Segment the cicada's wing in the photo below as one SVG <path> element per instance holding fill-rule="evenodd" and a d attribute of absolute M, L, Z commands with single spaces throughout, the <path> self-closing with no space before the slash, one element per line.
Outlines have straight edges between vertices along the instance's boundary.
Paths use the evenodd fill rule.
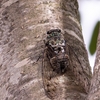
<path fill-rule="evenodd" d="M 50 59 L 46 56 L 49 56 L 47 55 L 47 51 L 46 50 L 44 54 L 43 65 L 43 74 L 42 72 L 43 76 L 42 74 L 44 88 L 46 95 L 51 99 L 52 99 L 57 95 L 56 92 L 57 88 L 55 87 L 57 87 L 57 83 L 56 82 L 55 77 L 57 74 L 56 75 L 55 70 L 54 72 L 50 63 Z"/>
<path fill-rule="evenodd" d="M 70 67 L 69 65 L 70 69 L 74 75 L 76 79 L 75 80 L 76 84 L 81 84 L 81 86 L 82 86 L 84 91 L 87 93 L 89 91 L 89 87 L 90 83 L 88 76 L 83 67 L 85 66 L 82 66 L 81 61 L 80 63 L 80 58 L 77 58 L 80 56 L 77 56 L 77 55 L 71 46 L 67 44 L 69 51 L 68 49 L 69 53 L 70 65 Z"/>
<path fill-rule="evenodd" d="M 57 71 L 54 71 L 50 62 L 50 59 L 48 57 L 47 52 L 46 50 L 44 54 L 43 65 L 43 69 L 42 67 L 43 70 L 42 75 L 44 88 L 46 95 L 51 99 L 58 97 L 56 96 L 60 94 L 58 93 L 60 93 L 58 87 L 59 89 L 59 85 L 58 78 L 57 79 L 58 75 L 56 72 Z"/>

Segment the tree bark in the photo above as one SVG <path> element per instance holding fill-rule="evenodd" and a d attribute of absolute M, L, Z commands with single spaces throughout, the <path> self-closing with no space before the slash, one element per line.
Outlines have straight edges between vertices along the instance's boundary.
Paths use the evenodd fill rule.
<path fill-rule="evenodd" d="M 86 100 L 100 100 L 100 25 L 99 28 L 99 34 L 97 42 L 97 46 L 96 57 L 95 63 L 93 71 L 93 76 L 91 82 L 90 91 L 88 97 L 88 99 Z"/>
<path fill-rule="evenodd" d="M 82 36 L 82 32 L 79 20 L 78 13 L 78 5 L 77 0 L 8 0 L 10 1 L 5 0 L 1 0 L 0 3 L 0 57 L 0 100 L 55 100 L 85 100 L 86 96 L 87 96 L 90 84 L 91 75 L 91 71 L 88 59 L 87 52 L 85 48 L 84 41 Z M 46 37 L 46 32 L 51 29 L 56 29 L 54 28 L 58 28 L 62 30 L 65 39 L 67 44 L 66 43 L 66 48 L 69 48 L 67 52 L 69 59 L 70 63 L 68 72 L 67 70 L 63 75 L 58 75 L 56 74 L 54 78 L 49 79 L 42 75 L 43 71 L 44 71 L 42 62 L 45 60 L 45 66 L 51 67 L 48 62 L 46 56 L 43 56 L 44 54 L 45 45 L 43 41 Z M 47 92 L 44 88 L 44 85 L 47 85 L 48 82 L 50 86 L 50 92 L 49 90 L 50 97 L 48 97 Z"/>

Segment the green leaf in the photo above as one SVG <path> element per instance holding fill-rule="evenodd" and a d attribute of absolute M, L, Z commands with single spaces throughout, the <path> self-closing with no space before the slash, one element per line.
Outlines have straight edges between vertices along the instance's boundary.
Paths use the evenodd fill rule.
<path fill-rule="evenodd" d="M 89 47 L 89 51 L 92 56 L 94 54 L 96 50 L 97 40 L 99 32 L 99 26 L 100 22 L 99 20 L 96 24 L 94 29 L 92 35 Z"/>

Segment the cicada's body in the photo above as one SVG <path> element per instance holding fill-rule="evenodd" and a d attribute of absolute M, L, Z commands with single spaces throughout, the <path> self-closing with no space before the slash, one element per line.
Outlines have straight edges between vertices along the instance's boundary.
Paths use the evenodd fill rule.
<path fill-rule="evenodd" d="M 64 73 L 66 70 L 69 63 L 69 59 L 67 54 L 66 53 L 65 45 L 65 41 L 60 29 L 54 29 L 52 30 L 51 30 L 47 32 L 46 47 L 46 51 L 49 61 L 50 59 L 51 66 L 55 72 L 60 73 Z"/>

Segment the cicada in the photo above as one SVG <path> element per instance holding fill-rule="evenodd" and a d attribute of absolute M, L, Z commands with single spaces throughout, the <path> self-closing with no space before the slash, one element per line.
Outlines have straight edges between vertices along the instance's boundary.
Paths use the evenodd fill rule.
<path fill-rule="evenodd" d="M 44 57 L 43 62 L 43 75 L 42 73 L 43 78 L 43 82 L 45 91 L 48 97 L 52 98 L 51 99 L 55 98 L 62 93 L 60 87 L 59 82 L 57 77 L 64 75 L 68 72 L 69 72 L 72 74 L 68 77 L 75 77 L 74 79 L 79 85 L 80 83 L 84 91 L 88 91 L 87 87 L 88 87 L 90 83 L 89 84 L 89 80 L 86 75 L 87 75 L 81 64 L 80 60 L 79 60 L 77 55 L 74 51 L 72 47 L 65 41 L 63 34 L 60 29 L 52 29 L 47 32 L 47 36 L 44 43 L 45 43 Z"/>
<path fill-rule="evenodd" d="M 46 51 L 45 49 L 46 53 L 46 54 L 50 62 L 51 66 L 53 70 L 54 71 L 60 74 L 61 72 L 61 74 L 65 72 L 66 71 L 69 64 L 69 58 L 67 54 L 66 53 L 66 46 L 65 48 L 66 44 L 66 43 L 64 39 L 63 34 L 62 34 L 60 29 L 53 29 L 47 32 L 47 37 L 45 43 Z"/>
<path fill-rule="evenodd" d="M 45 40 L 45 48 L 44 52 L 43 67 L 43 81 L 45 92 L 47 95 L 48 96 L 52 99 L 58 95 L 58 93 L 61 93 L 59 92 L 57 93 L 59 85 L 58 84 L 57 80 L 53 79 L 56 77 L 64 74 L 64 72 L 65 74 L 67 70 L 69 65 L 69 56 L 67 55 L 66 44 L 66 40 L 65 42 L 63 34 L 60 29 L 51 29 L 53 30 L 49 30 L 47 33 L 47 36 Z"/>

